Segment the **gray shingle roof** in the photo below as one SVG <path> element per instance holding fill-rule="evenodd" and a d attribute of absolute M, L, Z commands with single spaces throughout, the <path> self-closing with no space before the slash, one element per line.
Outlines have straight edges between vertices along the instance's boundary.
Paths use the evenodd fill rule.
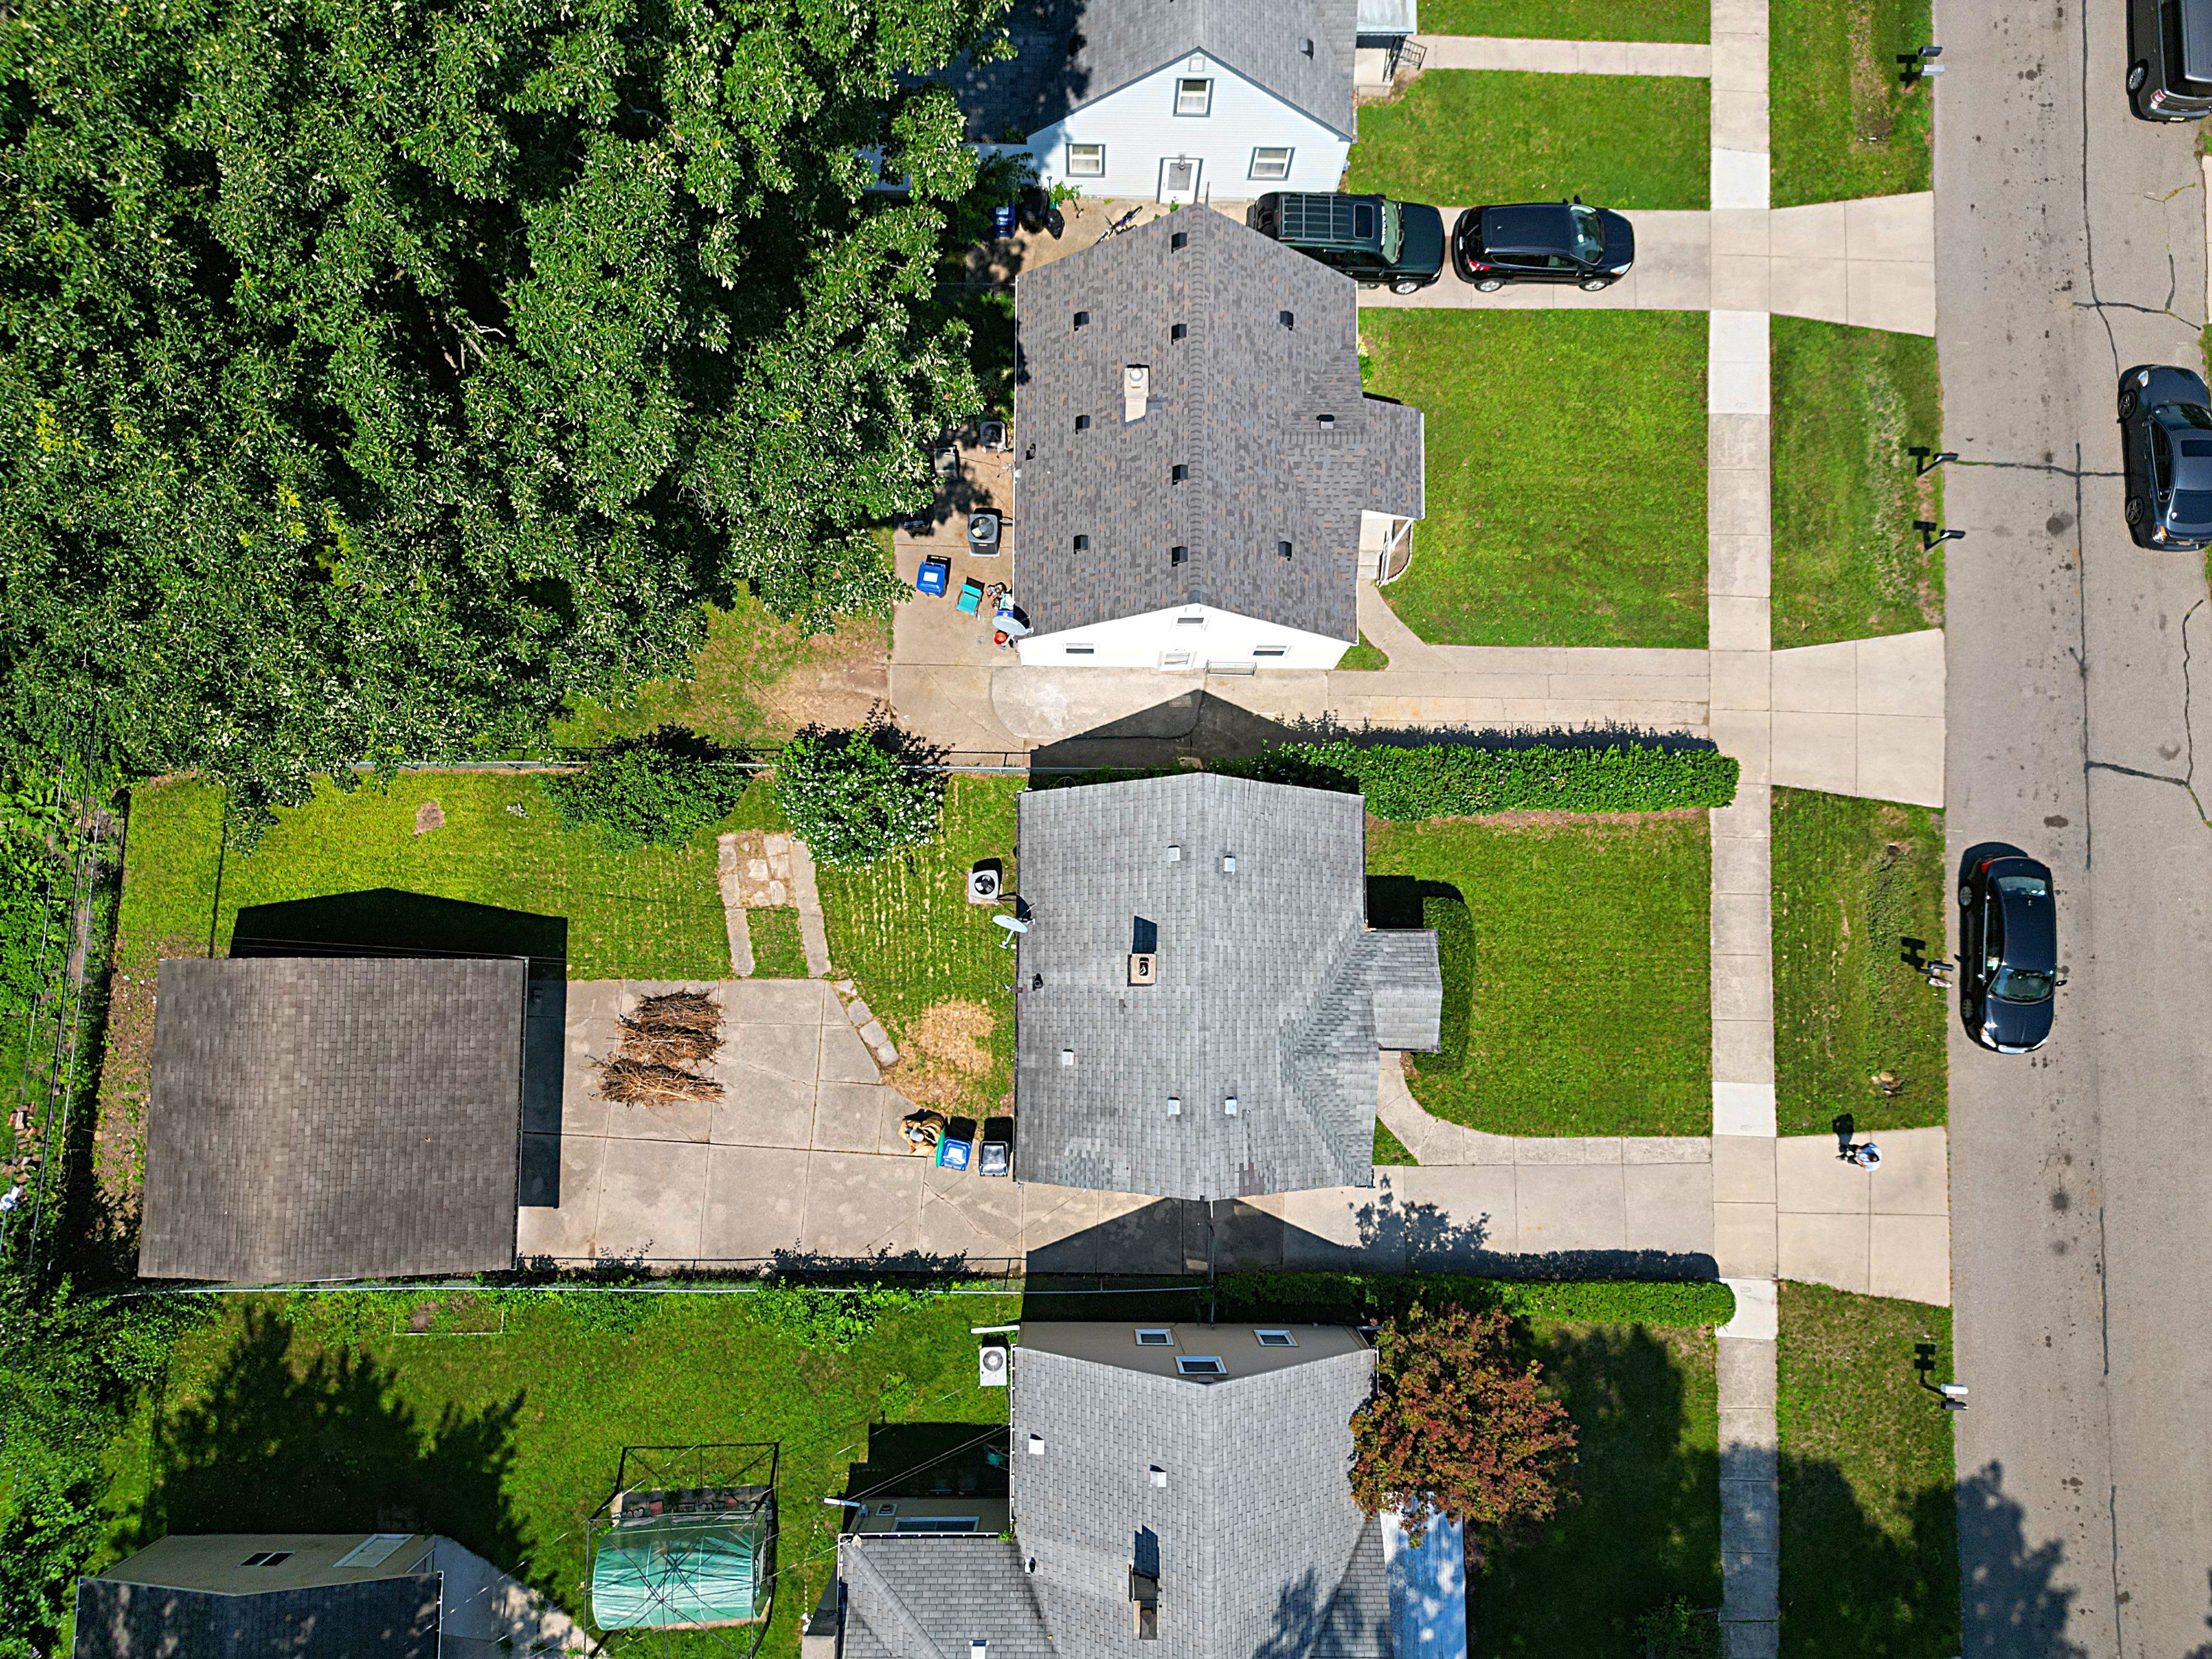
<path fill-rule="evenodd" d="M 262 1282 L 503 1269 L 514 1264 L 526 965 L 522 960 L 272 958 L 166 961 L 161 964 L 139 1266 L 142 1276 Z"/>
<path fill-rule="evenodd" d="M 1016 1544 L 989 1536 L 875 1534 L 844 1537 L 838 1545 L 839 1572 L 847 1593 L 842 1659 L 969 1659 L 969 1643 L 979 1638 L 988 1642 L 990 1659 L 1054 1659 L 1054 1652 Z"/>
<path fill-rule="evenodd" d="M 1016 1527 L 1022 1550 L 1039 1564 L 1032 1583 L 1060 1659 L 1126 1658 L 1133 1638 L 1127 1571 L 1146 1531 L 1160 1570 L 1156 1659 L 1300 1659 L 1320 1651 L 1339 1659 L 1389 1659 L 1387 1595 L 1381 1595 L 1379 1541 L 1369 1559 L 1361 1551 L 1370 1528 L 1349 1494 L 1350 1417 L 1370 1394 L 1375 1358 L 1364 1347 L 1259 1374 L 1207 1382 L 1149 1375 L 1051 1351 L 1048 1329 L 1028 1327 L 1012 1359 L 1012 1475 Z M 1249 1328 L 1220 1328 L 1224 1346 L 1249 1340 Z M 1043 1437 L 1040 1455 L 1025 1450 L 1031 1432 Z M 1165 1486 L 1152 1484 L 1152 1467 L 1165 1471 Z"/>
<path fill-rule="evenodd" d="M 1367 935 L 1377 1044 L 1381 1048 L 1433 1051 L 1440 1046 L 1442 988 L 1437 935 L 1432 930 L 1395 930 Z"/>
<path fill-rule="evenodd" d="M 1014 556 L 1018 598 L 1042 634 L 1196 602 L 1347 641 L 1356 639 L 1356 568 L 1362 509 L 1418 518 L 1425 510 L 1421 412 L 1364 396 L 1358 378 L 1357 289 L 1352 279 L 1209 210 L 1170 215 L 1018 277 L 1018 325 L 1024 375 L 1016 394 L 1023 462 Z M 1150 398 L 1143 419 L 1124 423 L 1123 375 L 1132 363 L 1150 368 Z M 1188 466 L 1187 482 L 1170 483 L 1174 466 Z M 1174 546 L 1188 549 L 1184 564 L 1170 562 Z"/>
<path fill-rule="evenodd" d="M 1353 58 L 1357 28 L 1358 0 L 1017 0 L 1006 22 L 1018 54 L 1011 60 L 979 65 L 963 60 L 950 74 L 975 139 L 994 141 L 1013 132 L 1024 138 L 1193 52 L 1203 52 L 1346 137 L 1356 137 Z M 1311 58 L 1304 50 L 1308 39 L 1315 43 Z"/>
<path fill-rule="evenodd" d="M 431 1573 L 325 1587 L 239 1595 L 136 1584 L 100 1577 L 78 1580 L 73 1659 L 436 1659 L 440 1650 L 440 1577 Z"/>
<path fill-rule="evenodd" d="M 1364 798 L 1211 774 L 1026 792 L 1018 802 L 1021 891 L 1033 915 L 1017 957 L 1016 1171 L 1026 1181 L 1193 1199 L 1370 1183 L 1377 1071 L 1376 983 L 1401 1036 L 1407 996 L 1418 994 L 1420 947 L 1365 931 Z M 1127 979 L 1139 918 L 1156 929 L 1158 984 L 1132 988 Z"/>

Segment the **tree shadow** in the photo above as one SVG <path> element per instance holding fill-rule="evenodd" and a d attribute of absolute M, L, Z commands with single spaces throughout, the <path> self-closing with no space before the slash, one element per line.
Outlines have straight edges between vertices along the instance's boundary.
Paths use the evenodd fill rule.
<path fill-rule="evenodd" d="M 349 1349 L 295 1352 L 292 1328 L 276 1315 L 253 1308 L 210 1382 L 155 1422 L 151 1450 L 154 1477 L 135 1531 L 141 1545 L 171 1533 L 418 1530 L 438 1532 L 501 1565 L 523 1560 L 524 1538 L 505 1492 L 523 1393 L 471 1413 L 449 1406 L 428 1424 L 397 1395 L 398 1375 L 371 1356 Z"/>
<path fill-rule="evenodd" d="M 2003 1655 L 2008 1659 L 2086 1659 L 2087 1650 L 2067 1638 L 2065 1631 L 2075 1592 L 2055 1583 L 2064 1551 L 2056 1540 L 2030 1547 L 2026 1540 L 2024 1508 L 2004 1492 L 2002 1465 L 1993 1461 L 1938 1497 L 1950 1501 L 1956 1536 L 1950 1582 L 1960 1584 L 1967 1653 Z M 1961 1645 L 1954 1638 L 1948 1651 L 1959 1651 Z"/>
<path fill-rule="evenodd" d="M 1781 1613 L 1784 1650 L 1797 1656 L 1950 1655 L 1960 1651 L 1959 1522 L 1971 1486 L 1936 1486 L 1899 1496 L 1903 1518 L 1887 1526 L 1866 1510 L 1844 1472 L 1832 1462 L 1784 1456 L 1780 1459 L 1782 1547 Z M 2071 1653 L 2080 1650 L 2047 1647 L 2024 1629 L 2015 1628 L 1996 1651 L 2021 1656 Z"/>

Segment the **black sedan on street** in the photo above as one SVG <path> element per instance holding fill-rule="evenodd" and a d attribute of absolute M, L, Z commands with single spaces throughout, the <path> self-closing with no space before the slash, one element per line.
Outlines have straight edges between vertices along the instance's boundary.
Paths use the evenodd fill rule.
<path fill-rule="evenodd" d="M 2212 541 L 2212 398 L 2203 380 L 2189 369 L 2161 365 L 2143 365 L 2129 369 L 2120 379 L 2117 408 L 2121 428 L 2125 494 L 2124 516 L 2134 541 L 2147 549 L 2197 551 Z"/>
<path fill-rule="evenodd" d="M 1634 262 L 1635 236 L 1629 221 L 1617 213 L 1585 205 L 1577 199 L 1565 202 L 1469 208 L 1458 217 L 1452 237 L 1452 259 L 1458 276 L 1483 292 L 1495 292 L 1509 283 L 1574 283 L 1586 291 L 1601 291 L 1626 274 Z"/>
<path fill-rule="evenodd" d="M 2055 990 L 2064 982 L 2057 956 L 2054 891 L 2049 867 L 2014 848 L 1989 846 L 1969 854 L 1960 882 L 1960 1010 L 1968 1034 L 1978 1045 L 2002 1054 L 2024 1054 L 2041 1047 L 2051 1033 Z"/>

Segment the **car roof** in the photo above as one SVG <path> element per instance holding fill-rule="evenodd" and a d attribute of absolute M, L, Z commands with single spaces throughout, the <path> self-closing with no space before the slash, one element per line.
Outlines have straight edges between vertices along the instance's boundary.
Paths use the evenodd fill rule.
<path fill-rule="evenodd" d="M 2182 72 L 2188 80 L 2201 82 L 2212 82 L 2212 0 L 2179 0 L 2179 30 L 2182 49 Z"/>
<path fill-rule="evenodd" d="M 1567 203 L 1554 203 L 1485 208 L 1481 213 L 1480 229 L 1484 246 L 1491 252 L 1571 254 L 1573 248 L 1573 227 Z"/>
<path fill-rule="evenodd" d="M 2031 971 L 2053 972 L 2057 967 L 2055 903 L 2048 893 L 2041 896 L 1999 891 L 1996 896 L 2002 913 L 2004 931 L 2003 957 L 2006 966 Z M 1992 871 L 1991 874 L 2030 872 L 2026 867 L 2014 871 Z M 2049 873 L 2043 872 L 2047 887 Z"/>

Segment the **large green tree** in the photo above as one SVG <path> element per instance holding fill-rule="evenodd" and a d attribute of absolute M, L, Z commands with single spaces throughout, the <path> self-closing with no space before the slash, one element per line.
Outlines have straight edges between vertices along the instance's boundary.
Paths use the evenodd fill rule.
<path fill-rule="evenodd" d="M 749 583 L 780 613 L 811 621 L 888 605 L 893 586 L 870 527 L 928 499 L 927 438 L 978 404 L 965 328 L 932 304 L 951 216 L 978 186 L 951 97 L 923 79 L 963 50 L 993 51 L 1004 0 L 19 0 L 0 13 L 0 726 L 50 728 L 95 706 L 136 766 L 206 769 L 255 814 L 344 763 L 446 755 L 530 732 L 564 699 L 679 669 L 698 632 L 699 604 Z M 872 149 L 913 181 L 910 198 L 870 195 Z"/>

